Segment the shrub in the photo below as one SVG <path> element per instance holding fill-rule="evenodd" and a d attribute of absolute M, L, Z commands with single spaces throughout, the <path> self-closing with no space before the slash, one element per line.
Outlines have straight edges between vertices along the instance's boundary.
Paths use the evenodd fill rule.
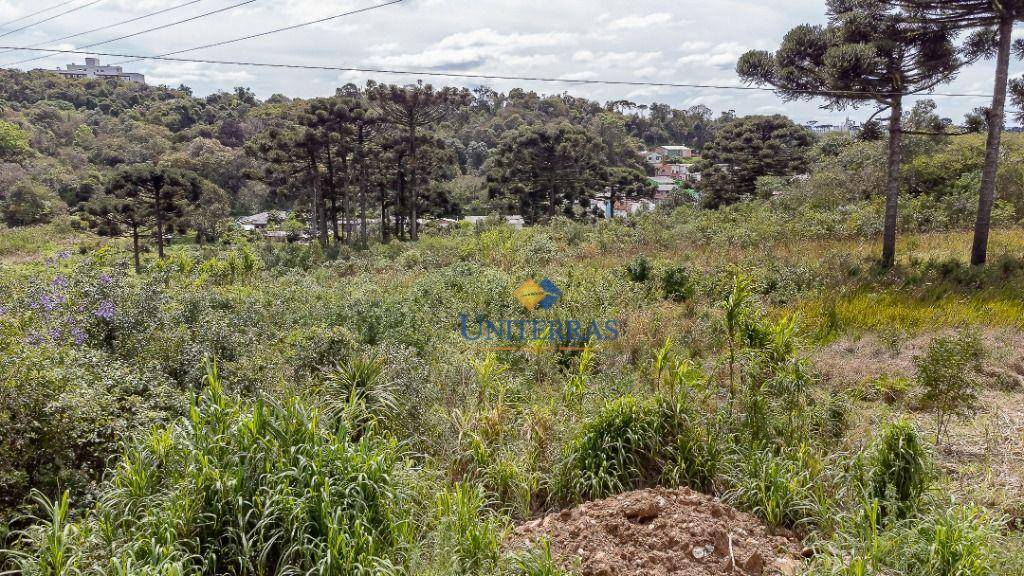
<path fill-rule="evenodd" d="M 629 489 L 638 483 L 649 469 L 658 443 L 658 429 L 651 403 L 639 401 L 631 396 L 624 396 L 605 405 L 593 419 L 586 422 L 569 442 L 563 452 L 557 483 L 556 492 L 568 500 L 577 501 L 602 498 Z"/>
<path fill-rule="evenodd" d="M 88 541 L 74 540 L 69 544 L 70 558 L 87 550 L 77 566 L 69 566 L 65 573 L 86 572 L 117 573 L 148 569 L 153 573 L 254 574 L 310 573 L 368 575 L 396 573 L 405 560 L 410 544 L 409 489 L 402 479 L 408 477 L 395 440 L 367 433 L 356 442 L 321 426 L 317 411 L 298 401 L 240 403 L 225 397 L 215 370 L 209 376 L 210 385 L 194 405 L 189 419 L 176 427 L 157 430 L 128 447 L 106 483 L 93 513 L 83 523 L 81 533 L 103 534 L 104 547 L 88 548 Z M 39 562 L 49 551 L 46 539 L 32 539 L 26 562 Z"/>
<path fill-rule="evenodd" d="M 641 283 L 645 282 L 650 278 L 652 267 L 649 261 L 645 256 L 641 255 L 636 258 L 636 259 L 626 266 L 626 273 L 630 280 L 636 283 Z"/>
<path fill-rule="evenodd" d="M 916 431 L 911 423 L 905 420 L 900 420 L 888 426 L 878 441 L 871 460 L 870 493 L 880 504 L 880 511 L 883 518 L 891 514 L 897 518 L 906 518 L 916 510 L 920 500 L 927 489 L 930 477 L 927 454 L 919 441 Z"/>
<path fill-rule="evenodd" d="M 940 443 L 952 417 L 965 417 L 977 411 L 979 404 L 979 383 L 976 375 L 985 354 L 981 340 L 974 334 L 961 333 L 953 336 L 935 338 L 929 345 L 924 355 L 916 357 L 917 381 L 925 389 L 921 399 L 921 406 L 936 413 L 936 443 Z"/>
<path fill-rule="evenodd" d="M 326 389 L 328 396 L 325 400 L 330 415 L 340 419 L 358 434 L 378 420 L 385 422 L 394 417 L 397 411 L 397 403 L 392 386 L 383 375 L 383 363 L 381 359 L 358 356 L 349 359 L 327 378 Z"/>
<path fill-rule="evenodd" d="M 693 488 L 707 490 L 712 487 L 723 460 L 727 439 L 712 421 L 703 421 L 682 395 L 674 397 L 658 396 L 642 401 L 629 395 L 610 402 L 592 419 L 584 423 L 563 450 L 556 483 L 556 493 L 571 502 L 601 498 L 630 489 L 661 483 L 675 486 L 683 484 Z"/>
<path fill-rule="evenodd" d="M 748 451 L 730 477 L 729 482 L 733 487 L 726 495 L 729 500 L 763 519 L 770 526 L 785 526 L 794 527 L 809 521 L 810 490 L 817 480 L 812 476 L 810 467 L 801 454 L 777 454 L 770 449 Z"/>
<path fill-rule="evenodd" d="M 0 214 L 9 226 L 24 226 L 49 222 L 56 214 L 66 213 L 67 208 L 56 194 L 41 185 L 31 181 L 23 180 L 14 185 L 7 193 L 6 198 L 0 202 Z"/>
<path fill-rule="evenodd" d="M 686 301 L 694 296 L 696 289 L 689 270 L 684 267 L 673 267 L 664 271 L 662 278 L 662 289 L 665 297 L 678 302 Z"/>
<path fill-rule="evenodd" d="M 970 506 L 952 508 L 938 515 L 928 518 L 912 533 L 911 544 L 920 554 L 911 573 L 932 574 L 939 576 L 990 576 L 996 569 L 995 552 L 998 535 L 993 524 L 983 510 Z"/>

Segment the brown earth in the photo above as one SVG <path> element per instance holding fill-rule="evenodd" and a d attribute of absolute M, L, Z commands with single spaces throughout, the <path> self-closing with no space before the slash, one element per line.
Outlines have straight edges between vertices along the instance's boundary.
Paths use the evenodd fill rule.
<path fill-rule="evenodd" d="M 538 518 L 516 528 L 512 540 L 513 547 L 548 539 L 553 554 L 560 564 L 585 576 L 695 576 L 797 574 L 801 563 L 799 542 L 795 538 L 773 534 L 756 518 L 721 503 L 715 498 L 685 488 L 673 489 L 651 489 L 623 494 Z"/>
<path fill-rule="evenodd" d="M 953 421 L 941 445 L 935 449 L 936 461 L 945 474 L 948 490 L 960 499 L 972 501 L 992 509 L 1007 517 L 1009 524 L 1024 529 L 1024 333 L 1015 330 L 978 328 L 978 333 L 990 354 L 981 373 L 980 410 L 970 417 Z M 883 375 L 902 377 L 913 383 L 915 374 L 914 357 L 924 353 L 932 339 L 952 332 L 941 331 L 888 340 L 871 334 L 856 338 L 841 340 L 814 352 L 812 357 L 826 384 L 837 389 L 848 390 L 862 388 L 871 378 Z M 910 417 L 929 440 L 934 441 L 935 417 L 932 413 L 919 409 L 915 397 L 921 391 L 914 386 L 906 397 L 886 405 L 881 401 L 866 399 L 851 438 L 865 441 L 885 424 L 902 415 Z"/>

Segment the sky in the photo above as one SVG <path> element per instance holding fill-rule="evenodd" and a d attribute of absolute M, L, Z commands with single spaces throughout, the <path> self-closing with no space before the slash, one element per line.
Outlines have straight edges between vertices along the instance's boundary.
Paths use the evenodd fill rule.
<path fill-rule="evenodd" d="M 184 54 L 180 57 L 324 66 L 540 77 L 743 86 L 734 71 L 738 57 L 749 49 L 775 49 L 788 29 L 803 23 L 824 23 L 824 0 L 406 0 L 397 4 L 295 30 Z M 80 0 L 0 28 L 0 45 L 73 49 L 227 7 L 245 0 L 199 0 L 184 7 L 118 27 L 59 42 L 52 40 L 189 2 L 185 0 Z M 662 102 L 681 109 L 703 103 L 717 113 L 731 109 L 741 115 L 783 113 L 799 121 L 839 122 L 848 117 L 863 121 L 873 110 L 866 108 L 836 112 L 819 109 L 820 102 L 786 102 L 770 92 L 646 86 L 577 85 L 553 82 L 427 78 L 427 83 L 474 87 L 484 84 L 502 92 L 519 86 L 545 94 L 567 93 L 601 101 L 626 99 L 643 104 Z M 300 23 L 382 3 L 387 0 L 255 0 L 239 7 L 176 26 L 90 48 L 102 52 L 149 55 L 174 51 Z M 160 61 L 140 61 L 126 64 L 124 70 L 144 73 L 149 84 L 189 85 L 197 96 L 248 85 L 262 99 L 278 92 L 293 97 L 326 96 L 347 82 L 362 84 L 367 80 L 405 84 L 419 79 L 408 75 L 334 71 L 292 70 Z M 956 80 L 939 91 L 984 95 L 992 89 L 994 62 L 988 60 L 963 71 Z M 58 4 L 61 0 L 0 0 L 0 24 Z M 987 98 L 956 98 L 933 96 L 942 115 L 958 120 L 975 107 L 987 105 Z M 15 66 L 22 69 L 59 67 L 84 60 L 85 55 L 59 54 Z M 0 67 L 41 53 L 0 52 Z M 80 10 L 14 33 L 10 31 L 80 6 Z M 1016 61 L 1010 71 L 1019 77 L 1024 66 Z M 100 56 L 103 62 L 124 60 Z"/>

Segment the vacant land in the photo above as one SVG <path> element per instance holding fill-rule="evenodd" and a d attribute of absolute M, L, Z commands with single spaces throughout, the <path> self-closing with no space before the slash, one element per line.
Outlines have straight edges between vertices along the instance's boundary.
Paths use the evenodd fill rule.
<path fill-rule="evenodd" d="M 62 562 L 65 570 L 144 565 L 155 574 L 215 565 L 230 556 L 248 571 L 276 572 L 286 566 L 357 573 L 624 573 L 647 568 L 614 564 L 634 557 L 658 574 L 713 574 L 731 568 L 853 574 L 858 567 L 918 574 L 1020 574 L 1024 465 L 1024 335 L 1024 232 L 1004 228 L 994 234 L 993 265 L 978 271 L 958 260 L 970 240 L 961 232 L 906 235 L 895 270 L 877 271 L 872 241 L 778 237 L 726 222 L 733 215 L 684 209 L 594 226 L 563 221 L 523 230 L 483 225 L 430 234 L 417 244 L 390 244 L 326 255 L 314 245 L 251 243 L 241 236 L 212 247 L 176 243 L 162 262 L 148 255 L 138 275 L 123 244 L 52 226 L 2 231 L 0 409 L 5 440 L 0 449 L 3 512 L 13 564 L 28 573 Z M 498 346 L 462 337 L 460 315 L 475 319 L 618 320 L 619 339 L 573 343 L 529 342 Z M 690 549 L 688 560 L 665 563 L 663 553 L 635 550 L 662 517 L 613 519 L 619 508 L 659 497 L 671 519 L 679 497 L 694 505 L 694 533 L 671 544 Z M 512 294 L 528 279 L 550 279 L 563 293 L 551 309 L 525 310 Z M 964 404 L 945 410 L 929 391 L 929 374 L 963 374 Z M 742 530 L 722 525 L 722 513 Z"/>

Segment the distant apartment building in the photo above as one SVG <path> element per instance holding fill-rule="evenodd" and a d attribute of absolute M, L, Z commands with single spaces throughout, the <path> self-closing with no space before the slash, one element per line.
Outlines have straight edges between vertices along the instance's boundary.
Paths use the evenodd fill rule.
<path fill-rule="evenodd" d="M 671 146 L 660 146 L 654 149 L 654 152 L 661 155 L 666 160 L 690 158 L 694 156 L 693 150 L 686 146 Z"/>
<path fill-rule="evenodd" d="M 144 75 L 136 73 L 124 72 L 121 66 L 101 66 L 98 58 L 86 58 L 85 64 L 68 64 L 65 70 L 55 70 L 56 73 L 66 77 L 95 79 L 96 78 L 116 78 L 130 82 L 145 83 L 145 79 Z"/>

